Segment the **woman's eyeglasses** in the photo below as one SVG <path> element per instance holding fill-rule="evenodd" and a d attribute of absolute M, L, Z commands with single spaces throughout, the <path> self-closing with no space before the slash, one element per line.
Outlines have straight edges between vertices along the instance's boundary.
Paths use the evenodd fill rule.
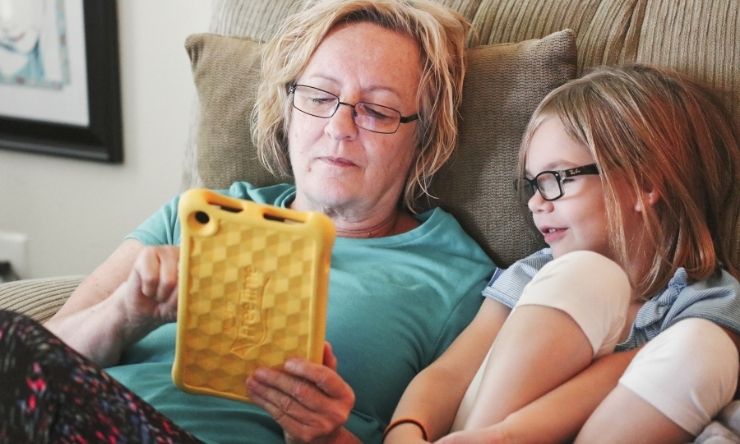
<path fill-rule="evenodd" d="M 526 203 L 534 194 L 538 190 L 543 199 L 547 201 L 553 201 L 558 199 L 564 195 L 563 184 L 568 178 L 583 175 L 598 175 L 599 171 L 595 163 L 564 170 L 550 171 L 543 171 L 539 173 L 532 179 L 524 178 L 515 179 L 514 185 L 517 192 Z"/>
<path fill-rule="evenodd" d="M 353 105 L 345 102 L 341 102 L 339 97 L 334 94 L 321 89 L 305 85 L 294 84 L 289 87 L 289 92 L 292 96 L 292 106 L 303 113 L 320 118 L 331 118 L 342 104 L 348 106 L 353 110 L 352 115 L 354 123 L 360 128 L 373 132 L 385 134 L 392 134 L 396 132 L 402 123 L 407 123 L 418 119 L 418 114 L 403 117 L 400 112 L 392 108 L 372 103 L 358 102 Z"/>

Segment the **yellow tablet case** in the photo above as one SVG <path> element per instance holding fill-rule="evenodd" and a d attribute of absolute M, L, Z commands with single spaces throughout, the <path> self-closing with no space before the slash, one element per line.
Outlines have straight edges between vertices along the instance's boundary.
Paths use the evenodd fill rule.
<path fill-rule="evenodd" d="M 295 211 L 227 197 L 207 190 L 196 189 L 185 192 L 180 198 L 181 244 L 179 270 L 178 318 L 176 352 L 172 372 L 174 383 L 185 391 L 219 396 L 249 402 L 245 384 L 248 375 L 258 367 L 280 367 L 288 357 L 301 357 L 317 363 L 322 362 L 326 315 L 327 291 L 330 257 L 335 233 L 331 219 L 320 213 Z"/>

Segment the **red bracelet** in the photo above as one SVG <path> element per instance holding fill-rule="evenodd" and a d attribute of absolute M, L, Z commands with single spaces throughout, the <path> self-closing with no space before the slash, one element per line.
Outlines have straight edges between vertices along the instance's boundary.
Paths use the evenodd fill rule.
<path fill-rule="evenodd" d="M 423 424 L 419 421 L 415 419 L 411 418 L 400 418 L 391 422 L 386 428 L 383 435 L 384 439 L 392 429 L 400 425 L 405 424 L 413 424 L 420 428 L 424 441 L 428 440 L 428 436 L 425 428 Z"/>

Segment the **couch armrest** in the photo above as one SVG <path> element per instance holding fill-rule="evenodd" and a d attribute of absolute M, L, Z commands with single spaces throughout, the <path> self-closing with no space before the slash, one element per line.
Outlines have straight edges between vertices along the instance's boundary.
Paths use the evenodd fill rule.
<path fill-rule="evenodd" d="M 0 284 L 0 309 L 9 310 L 24 314 L 42 323 L 49 319 L 64 303 L 69 296 L 80 283 L 84 276 L 66 276 L 60 277 L 19 280 Z"/>

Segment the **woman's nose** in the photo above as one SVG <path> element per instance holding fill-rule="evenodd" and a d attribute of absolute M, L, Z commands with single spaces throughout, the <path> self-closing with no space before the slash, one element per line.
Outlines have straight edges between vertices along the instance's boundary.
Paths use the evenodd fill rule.
<path fill-rule="evenodd" d="M 354 107 L 341 103 L 335 113 L 329 120 L 325 128 L 327 134 L 334 139 L 340 140 L 338 139 L 354 138 L 357 134 L 358 128 L 354 121 Z"/>

